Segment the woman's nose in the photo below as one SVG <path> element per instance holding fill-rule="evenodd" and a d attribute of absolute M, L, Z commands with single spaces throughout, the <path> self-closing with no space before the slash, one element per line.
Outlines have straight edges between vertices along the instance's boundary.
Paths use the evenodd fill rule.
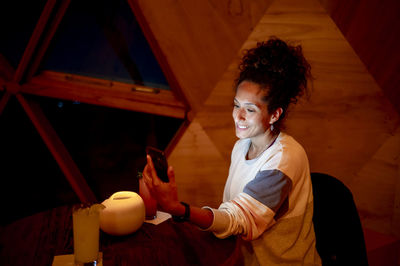
<path fill-rule="evenodd" d="M 243 109 L 241 108 L 239 108 L 236 113 L 236 119 L 239 120 L 245 120 L 245 113 Z"/>

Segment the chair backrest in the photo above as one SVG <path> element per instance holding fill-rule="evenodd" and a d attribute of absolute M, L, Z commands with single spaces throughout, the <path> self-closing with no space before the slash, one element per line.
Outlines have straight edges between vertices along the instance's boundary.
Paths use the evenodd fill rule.
<path fill-rule="evenodd" d="M 314 203 L 314 212 L 313 219 L 316 238 L 316 248 L 322 260 L 323 265 L 368 265 L 367 255 L 366 250 L 363 232 L 359 216 L 353 198 L 351 191 L 339 180 L 329 175 L 320 173 L 311 173 L 311 178 L 313 187 Z"/>

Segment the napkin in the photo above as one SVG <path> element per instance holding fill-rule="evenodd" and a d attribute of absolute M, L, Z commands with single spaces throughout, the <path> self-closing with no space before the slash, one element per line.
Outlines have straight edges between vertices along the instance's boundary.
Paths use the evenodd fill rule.
<path fill-rule="evenodd" d="M 156 214 L 156 218 L 150 220 L 146 220 L 143 222 L 150 223 L 156 225 L 157 225 L 171 218 L 171 215 L 168 213 L 163 212 L 161 211 L 157 211 Z"/>

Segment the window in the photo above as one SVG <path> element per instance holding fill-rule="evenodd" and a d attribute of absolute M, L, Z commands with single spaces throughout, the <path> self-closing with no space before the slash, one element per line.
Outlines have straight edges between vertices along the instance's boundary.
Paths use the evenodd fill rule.
<path fill-rule="evenodd" d="M 0 44 L 0 98 L 6 103 L 0 112 L 0 165 L 3 181 L 10 184 L 2 187 L 1 200 L 9 202 L 12 197 L 14 205 L 9 205 L 10 219 L 62 204 L 72 203 L 82 200 L 75 188 L 69 185 L 65 170 L 60 170 L 59 156 L 65 157 L 65 150 L 87 185 L 99 201 L 109 197 L 113 192 L 121 190 L 138 190 L 136 173 L 142 170 L 145 163 L 145 145 L 152 145 L 162 149 L 170 148 L 176 137 L 187 125 L 186 114 L 190 110 L 166 62 L 162 61 L 161 51 L 155 50 L 157 46 L 148 41 L 151 33 L 143 32 L 127 1 L 75 1 L 70 2 L 33 1 L 22 4 L 1 3 L 0 7 L 8 13 L 1 27 L 6 37 Z M 57 143 L 51 152 L 45 147 Z M 13 75 L 5 75 L 4 69 Z M 2 220 L 3 224 L 10 221 Z"/>

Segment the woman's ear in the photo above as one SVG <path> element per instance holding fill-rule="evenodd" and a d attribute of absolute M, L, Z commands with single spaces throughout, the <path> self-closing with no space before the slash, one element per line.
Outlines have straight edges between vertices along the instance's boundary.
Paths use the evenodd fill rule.
<path fill-rule="evenodd" d="M 283 109 L 280 107 L 276 109 L 272 114 L 270 118 L 270 119 L 269 123 L 272 124 L 278 121 L 283 112 Z"/>

